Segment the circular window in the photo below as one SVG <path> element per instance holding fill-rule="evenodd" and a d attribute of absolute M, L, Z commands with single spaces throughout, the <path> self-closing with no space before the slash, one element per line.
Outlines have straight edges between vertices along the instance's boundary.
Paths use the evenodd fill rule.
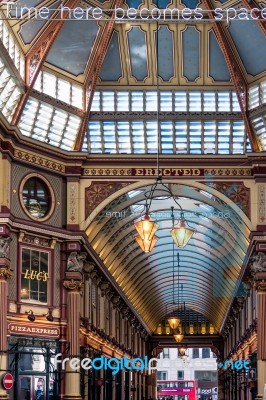
<path fill-rule="evenodd" d="M 39 176 L 34 175 L 32 176 L 28 176 L 22 181 L 20 195 L 22 204 L 27 214 L 32 218 L 38 220 L 43 220 L 49 218 L 53 210 L 54 198 L 52 190 L 50 185 L 43 177 L 39 179 Z"/>

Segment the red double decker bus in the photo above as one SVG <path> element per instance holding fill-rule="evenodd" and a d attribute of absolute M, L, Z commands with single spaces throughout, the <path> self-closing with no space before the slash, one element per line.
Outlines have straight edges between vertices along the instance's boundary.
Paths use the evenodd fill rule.
<path fill-rule="evenodd" d="M 198 386 L 197 381 L 193 380 L 157 380 L 157 399 L 160 400 L 197 400 L 198 398 L 197 394 L 198 390 Z"/>

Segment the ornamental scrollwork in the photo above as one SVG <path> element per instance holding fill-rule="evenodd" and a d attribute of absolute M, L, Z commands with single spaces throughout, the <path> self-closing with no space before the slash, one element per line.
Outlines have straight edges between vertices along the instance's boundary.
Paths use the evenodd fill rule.
<path fill-rule="evenodd" d="M 9 268 L 3 268 L 5 267 L 1 268 L 0 269 L 0 278 L 10 279 L 12 277 L 13 273 Z"/>
<path fill-rule="evenodd" d="M 76 291 L 81 291 L 83 287 L 83 282 L 79 280 L 76 280 L 72 279 L 70 280 L 65 280 L 63 281 L 63 285 L 66 289 Z"/>

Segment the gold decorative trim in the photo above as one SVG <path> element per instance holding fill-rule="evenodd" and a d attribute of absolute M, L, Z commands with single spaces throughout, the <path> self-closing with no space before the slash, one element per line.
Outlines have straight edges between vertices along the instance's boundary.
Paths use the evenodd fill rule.
<path fill-rule="evenodd" d="M 63 281 L 63 285 L 66 289 L 80 291 L 83 287 L 83 282 L 79 280 L 76 280 L 73 279 L 69 280 L 65 280 Z"/>
<path fill-rule="evenodd" d="M 126 177 L 130 176 L 139 177 L 153 177 L 159 174 L 165 177 L 172 177 L 176 176 L 185 178 L 199 176 L 209 176 L 236 177 L 236 176 L 243 177 L 248 177 L 252 176 L 252 168 L 212 168 L 208 169 L 204 168 L 180 168 L 172 167 L 162 168 L 158 170 L 157 168 L 142 167 L 134 168 L 124 168 L 100 167 L 98 168 L 83 168 L 83 176 L 93 176 L 122 177 L 120 176 Z"/>
<path fill-rule="evenodd" d="M 252 170 L 249 168 L 213 168 L 209 169 L 204 169 L 204 175 L 207 176 L 251 176 L 252 174 Z"/>
<path fill-rule="evenodd" d="M 41 166 L 54 171 L 61 172 L 65 172 L 65 167 L 64 165 L 54 161 L 54 160 L 46 158 L 47 157 L 41 157 L 38 155 L 27 152 L 20 150 L 15 149 L 14 153 L 15 157 L 23 161 L 25 161 L 29 163 Z"/>
<path fill-rule="evenodd" d="M 133 175 L 132 170 L 133 169 L 125 168 L 85 168 L 83 171 L 83 175 L 86 176 L 131 176 Z"/>
<path fill-rule="evenodd" d="M 0 268 L 0 278 L 5 278 L 6 280 L 9 279 L 13 276 L 13 272 L 11 271 L 9 270 L 11 269 L 5 268 Z"/>

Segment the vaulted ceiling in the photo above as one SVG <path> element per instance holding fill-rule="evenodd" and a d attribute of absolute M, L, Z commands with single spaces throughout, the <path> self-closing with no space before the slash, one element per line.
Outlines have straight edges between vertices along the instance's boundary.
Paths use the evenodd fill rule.
<path fill-rule="evenodd" d="M 215 327 L 218 332 L 221 327 L 229 304 L 239 288 L 239 275 L 248 245 L 251 226 L 247 209 L 242 210 L 227 197 L 218 192 L 215 184 L 206 190 L 206 185 L 167 184 L 184 211 L 187 223 L 196 231 L 186 247 L 181 249 L 174 246 L 170 231 L 172 226 L 171 207 L 174 207 L 174 214 L 176 221 L 180 216 L 180 211 L 173 199 L 167 198 L 164 187 L 159 185 L 154 193 L 150 212 L 152 217 L 160 226 L 156 234 L 160 238 L 151 253 L 144 253 L 134 238 L 136 234 L 133 222 L 144 213 L 145 193 L 150 190 L 150 186 L 141 186 L 137 189 L 126 191 L 99 210 L 98 214 L 89 225 L 87 231 L 90 242 L 135 309 L 151 331 L 154 331 L 167 312 L 175 311 L 177 302 L 185 302 L 187 308 L 204 315 Z M 241 192 L 241 185 L 236 184 L 228 185 L 227 194 Z M 177 250 L 180 260 L 178 286 Z M 182 284 L 182 291 L 178 300 L 178 289 Z"/>

